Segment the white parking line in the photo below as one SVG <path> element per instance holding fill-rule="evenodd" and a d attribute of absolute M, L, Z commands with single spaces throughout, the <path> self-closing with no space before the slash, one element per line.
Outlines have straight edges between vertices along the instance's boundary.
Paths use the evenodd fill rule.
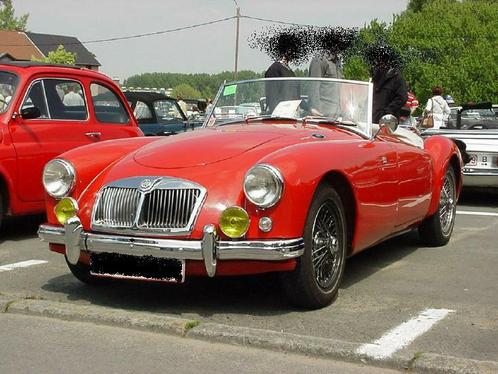
<path fill-rule="evenodd" d="M 454 312 L 454 310 L 442 309 L 427 309 L 422 312 L 417 317 L 405 322 L 386 333 L 379 339 L 372 343 L 362 345 L 356 352 L 360 354 L 364 354 L 373 358 L 381 359 L 389 357 L 395 352 L 403 348 L 408 345 L 419 336 L 428 331 L 435 324 L 446 317 L 449 313 Z"/>
<path fill-rule="evenodd" d="M 470 211 L 461 211 L 457 210 L 456 213 L 462 215 L 467 215 L 486 216 L 494 216 L 498 217 L 498 213 L 488 212 Z"/>
<path fill-rule="evenodd" d="M 22 268 L 31 266 L 41 264 L 47 263 L 49 261 L 39 260 L 27 260 L 29 261 L 24 261 L 0 266 L 0 272 L 14 270 L 12 269 L 18 268 Z"/>

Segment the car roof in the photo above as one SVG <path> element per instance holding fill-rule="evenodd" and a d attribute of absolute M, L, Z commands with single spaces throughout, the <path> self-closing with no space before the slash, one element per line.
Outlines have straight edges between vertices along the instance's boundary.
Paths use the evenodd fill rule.
<path fill-rule="evenodd" d="M 38 72 L 42 73 L 51 72 L 61 72 L 69 70 L 74 74 L 78 74 L 102 78 L 108 80 L 112 80 L 104 74 L 94 70 L 87 69 L 87 68 L 64 64 L 54 64 L 42 62 L 32 61 L 14 61 L 12 62 L 0 62 L 0 68 L 5 67 L 12 68 L 13 71 L 19 72 L 26 69 L 33 73 Z"/>

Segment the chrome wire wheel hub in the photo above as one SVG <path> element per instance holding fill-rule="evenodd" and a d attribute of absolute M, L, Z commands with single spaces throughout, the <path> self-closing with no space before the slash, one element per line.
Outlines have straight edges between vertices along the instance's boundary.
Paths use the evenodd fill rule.
<path fill-rule="evenodd" d="M 323 289 L 327 289 L 331 287 L 338 275 L 340 267 L 340 260 L 339 251 L 340 245 L 337 234 L 337 219 L 332 206 L 326 202 L 319 209 L 316 215 L 312 230 L 312 250 L 311 255 L 314 273 L 317 284 Z"/>
<path fill-rule="evenodd" d="M 441 227 L 442 232 L 446 235 L 450 232 L 452 227 L 456 209 L 456 190 L 454 182 L 450 175 L 446 174 L 441 193 L 439 205 L 439 216 Z"/>

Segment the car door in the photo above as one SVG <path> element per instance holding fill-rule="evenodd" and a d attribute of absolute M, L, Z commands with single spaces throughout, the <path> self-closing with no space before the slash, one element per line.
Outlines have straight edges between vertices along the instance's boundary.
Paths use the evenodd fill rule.
<path fill-rule="evenodd" d="M 394 133 L 384 138 L 391 142 L 396 151 L 397 156 L 398 174 L 398 204 L 394 230 L 399 231 L 419 221 L 427 212 L 430 204 L 432 191 L 431 166 L 431 158 L 424 150 L 406 142 Z"/>
<path fill-rule="evenodd" d="M 355 229 L 355 240 L 354 247 L 359 250 L 370 246 L 389 236 L 394 232 L 398 201 L 398 162 L 396 150 L 390 142 L 383 140 L 380 136 L 374 139 L 366 140 L 359 145 L 351 156 L 354 160 L 355 166 L 351 176 L 356 191 L 357 207 L 357 225 Z"/>
<path fill-rule="evenodd" d="M 65 151 L 83 145 L 99 140 L 89 135 L 91 121 L 88 109 L 88 105 L 83 82 L 75 78 L 68 79 L 64 78 L 40 77 L 31 81 L 22 98 L 17 104 L 16 112 L 21 114 L 23 110 L 33 107 L 38 108 L 40 114 L 37 118 L 27 119 L 18 114 L 9 123 L 10 131 L 17 158 L 18 180 L 16 191 L 20 199 L 27 202 L 43 200 L 42 173 L 45 163 Z"/>
<path fill-rule="evenodd" d="M 107 140 L 121 138 L 138 136 L 142 134 L 131 117 L 128 104 L 123 100 L 122 96 L 115 91 L 113 87 L 102 81 L 92 80 L 89 84 L 89 95 L 91 98 L 89 107 L 92 120 L 89 124 L 87 135 L 93 137 L 94 140 Z"/>

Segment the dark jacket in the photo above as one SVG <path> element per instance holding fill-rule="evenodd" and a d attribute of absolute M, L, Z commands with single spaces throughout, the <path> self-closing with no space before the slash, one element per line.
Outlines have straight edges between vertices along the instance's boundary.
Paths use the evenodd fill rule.
<path fill-rule="evenodd" d="M 300 87 L 298 83 L 294 81 L 270 81 L 265 84 L 266 106 L 266 112 L 271 114 L 280 101 L 295 100 L 300 99 Z M 294 72 L 288 67 L 277 61 L 272 64 L 267 70 L 265 74 L 265 78 L 276 77 L 295 77 Z"/>
<path fill-rule="evenodd" d="M 373 88 L 374 92 L 373 97 L 373 116 L 372 120 L 374 123 L 378 123 L 381 117 L 386 114 L 392 114 L 399 118 L 400 112 L 401 109 L 406 102 L 408 98 L 407 92 L 408 90 L 406 83 L 399 71 L 395 69 L 388 69 L 390 70 L 377 72 L 374 76 L 373 81 Z"/>

